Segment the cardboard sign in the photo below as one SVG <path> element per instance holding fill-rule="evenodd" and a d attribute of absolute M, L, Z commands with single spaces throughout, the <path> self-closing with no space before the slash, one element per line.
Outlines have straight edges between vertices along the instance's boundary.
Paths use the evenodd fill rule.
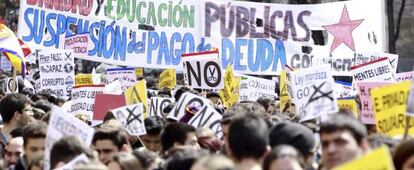
<path fill-rule="evenodd" d="M 375 60 L 362 64 L 351 67 L 351 71 L 353 75 L 355 81 L 394 81 L 393 72 L 392 73 L 392 68 L 387 58 L 382 58 Z"/>
<path fill-rule="evenodd" d="M 383 53 L 375 52 L 372 52 L 368 53 L 356 53 L 354 57 L 354 62 L 353 66 L 359 65 L 382 58 L 388 58 L 388 60 L 391 66 L 393 75 L 394 73 L 395 75 L 397 71 L 398 59 L 399 61 L 399 56 L 395 54 Z"/>
<path fill-rule="evenodd" d="M 94 133 L 94 129 L 85 123 L 71 115 L 63 111 L 57 107 L 53 107 L 51 115 L 49 121 L 45 143 L 45 150 L 44 169 L 50 169 L 50 152 L 54 143 L 60 139 L 65 136 L 75 136 L 87 146 L 91 145 Z"/>
<path fill-rule="evenodd" d="M 223 136 L 221 126 L 222 115 L 215 110 L 214 107 L 213 107 L 209 105 L 205 105 L 189 120 L 188 124 L 191 125 L 196 128 L 201 127 L 207 127 L 213 131 L 218 138 L 220 138 Z"/>
<path fill-rule="evenodd" d="M 234 77 L 233 71 L 230 65 L 226 69 L 224 77 L 224 89 L 219 90 L 219 94 L 221 98 L 223 101 L 224 107 L 229 107 L 235 104 L 239 101 L 240 95 L 240 77 Z"/>
<path fill-rule="evenodd" d="M 406 118 L 407 102 L 409 91 L 411 87 L 412 81 L 405 81 L 403 82 L 386 85 L 381 87 L 372 89 L 371 92 L 371 98 L 373 102 L 373 107 L 375 114 L 375 121 L 378 133 L 381 133 L 386 135 L 392 137 L 403 135 L 406 125 Z M 409 129 L 408 134 L 414 134 L 414 127 L 410 126 L 414 123 L 414 119 L 409 119 Z"/>
<path fill-rule="evenodd" d="M 355 99 L 349 98 L 341 98 L 337 99 L 338 108 L 340 109 L 344 108 L 342 109 L 350 109 L 348 110 L 352 111 L 354 117 L 357 118 L 358 118 L 358 116 L 359 110 Z"/>
<path fill-rule="evenodd" d="M 146 119 L 148 116 L 148 105 L 147 96 L 146 83 L 145 79 L 142 80 L 137 82 L 132 86 L 127 89 L 124 94 L 128 106 L 129 105 L 138 103 L 142 103 L 143 104 L 143 108 L 144 116 Z"/>
<path fill-rule="evenodd" d="M 12 65 L 8 59 L 7 60 L 6 56 L 0 55 L 0 68 L 5 72 L 11 71 L 12 69 Z"/>
<path fill-rule="evenodd" d="M 104 92 L 102 93 L 109 94 L 119 95 L 123 93 L 123 91 L 121 87 L 121 84 L 119 80 L 117 80 L 113 81 L 113 82 L 106 85 L 105 86 Z"/>
<path fill-rule="evenodd" d="M 359 92 L 359 96 L 361 105 L 361 110 L 360 119 L 362 123 L 367 124 L 375 124 L 375 116 L 373 108 L 373 106 L 371 98 L 371 89 L 378 87 L 380 87 L 391 83 L 389 82 L 359 82 L 355 83 L 357 84 Z"/>
<path fill-rule="evenodd" d="M 5 79 L 4 83 L 5 85 L 4 84 L 5 89 L 5 93 L 16 93 L 20 92 L 18 90 L 18 82 L 17 78 L 9 77 Z"/>
<path fill-rule="evenodd" d="M 278 96 L 276 95 L 275 90 L 276 82 L 271 80 L 249 76 L 243 75 L 241 76 L 240 87 L 240 101 L 247 101 L 245 100 L 251 101 L 255 101 L 261 97 L 263 96 L 276 97 Z"/>
<path fill-rule="evenodd" d="M 189 86 L 193 88 L 210 89 L 216 89 L 216 90 L 224 88 L 223 74 L 221 64 L 217 60 L 201 59 L 197 58 L 200 56 L 183 56 L 183 66 L 184 80 L 187 84 Z"/>
<path fill-rule="evenodd" d="M 410 71 L 410 72 L 397 73 L 394 77 L 397 83 L 398 82 L 409 80 L 413 81 L 414 79 L 414 71 Z"/>
<path fill-rule="evenodd" d="M 83 34 L 78 34 L 70 36 L 67 36 L 65 39 L 64 48 L 67 49 L 73 49 L 74 54 L 77 56 L 87 56 L 88 54 L 88 53 L 89 33 L 81 33 Z"/>
<path fill-rule="evenodd" d="M 128 88 L 132 86 L 136 81 L 136 77 L 135 73 L 134 68 L 116 68 L 112 69 L 107 69 L 106 74 L 107 84 L 112 82 L 116 80 L 119 80 L 121 84 L 121 89 L 124 91 Z"/>
<path fill-rule="evenodd" d="M 324 66 L 320 66 L 291 72 L 292 84 L 292 91 L 294 96 L 293 100 L 295 104 L 296 111 L 301 117 L 300 121 L 304 121 L 316 118 L 324 114 L 325 115 L 329 113 L 334 113 L 338 111 L 337 101 L 334 95 L 333 85 L 334 83 L 329 66 L 325 65 Z"/>
<path fill-rule="evenodd" d="M 126 105 L 125 97 L 124 95 L 120 95 L 102 94 L 97 94 L 95 98 L 95 105 L 100 107 L 94 107 L 93 112 L 93 120 L 103 120 L 107 112 L 113 109 Z"/>
<path fill-rule="evenodd" d="M 121 122 L 123 127 L 127 130 L 130 135 L 138 136 L 147 134 L 146 133 L 146 131 L 144 121 L 143 104 L 141 103 L 137 103 L 139 104 L 134 104 L 125 106 L 112 110 L 113 114 L 116 118 L 118 120 Z"/>
<path fill-rule="evenodd" d="M 104 87 L 104 85 L 92 85 L 90 86 L 77 86 L 73 87 L 71 101 L 72 99 L 72 104 L 69 112 L 73 114 L 74 115 L 81 113 L 89 115 L 88 116 L 91 121 L 93 117 L 93 113 L 95 101 L 96 94 L 103 93 Z"/>
<path fill-rule="evenodd" d="M 93 85 L 93 83 L 92 74 L 79 74 L 75 75 L 75 85 L 77 86 L 92 85 Z"/>
<path fill-rule="evenodd" d="M 179 121 L 185 114 L 185 111 L 186 107 L 190 105 L 194 105 L 200 108 L 201 108 L 205 105 L 207 105 L 210 101 L 207 99 L 191 93 L 183 93 L 180 98 L 176 103 L 176 104 L 167 117 L 168 118 Z"/>
<path fill-rule="evenodd" d="M 286 76 L 287 76 L 286 70 L 282 70 L 282 74 L 281 72 L 279 87 L 280 91 L 280 110 L 283 114 L 285 112 L 288 105 L 289 104 L 291 103 L 290 97 L 287 90 Z"/>
<path fill-rule="evenodd" d="M 334 85 L 335 97 L 338 98 L 346 98 L 353 97 L 357 94 L 356 93 L 353 89 L 352 83 L 345 82 L 339 81 L 335 81 Z"/>
<path fill-rule="evenodd" d="M 166 88 L 171 89 L 175 88 L 176 84 L 176 74 L 175 69 L 166 69 L 160 74 L 159 83 L 159 89 L 161 89 Z"/>
<path fill-rule="evenodd" d="M 39 68 L 40 70 L 41 90 L 48 89 L 53 90 L 55 94 L 59 97 L 69 97 L 72 87 L 75 83 L 74 67 L 74 57 L 73 50 L 45 50 L 38 53 Z"/>
<path fill-rule="evenodd" d="M 174 98 L 166 98 L 156 97 L 152 97 L 150 102 L 149 109 L 149 117 L 156 116 L 163 118 L 163 110 L 168 104 L 173 103 L 174 103 Z"/>
<path fill-rule="evenodd" d="M 363 156 L 334 168 L 334 170 L 360 170 L 364 169 L 375 170 L 393 170 L 394 168 L 392 157 L 391 158 L 390 152 L 387 146 L 384 145 L 381 147 L 371 151 Z"/>

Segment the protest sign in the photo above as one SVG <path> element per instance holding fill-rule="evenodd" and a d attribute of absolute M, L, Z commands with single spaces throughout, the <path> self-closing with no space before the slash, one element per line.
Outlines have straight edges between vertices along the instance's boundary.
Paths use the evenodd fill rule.
<path fill-rule="evenodd" d="M 412 81 L 403 81 L 405 82 L 396 83 L 382 86 L 382 87 L 371 89 L 371 97 L 373 104 L 373 109 L 375 113 L 375 121 L 378 133 L 381 133 L 386 135 L 392 137 L 403 135 L 406 125 L 406 120 L 407 100 L 409 91 L 411 87 Z M 409 127 L 408 134 L 414 134 L 414 127 L 412 127 L 414 120 L 409 118 Z"/>
<path fill-rule="evenodd" d="M 385 144 L 383 146 L 371 151 L 357 159 L 351 161 L 343 164 L 333 169 L 336 170 L 363 170 L 361 169 L 370 170 L 393 170 L 394 168 L 393 162 L 388 148 Z"/>
<path fill-rule="evenodd" d="M 106 85 L 105 86 L 104 92 L 102 93 L 109 94 L 119 95 L 123 93 L 123 90 L 121 88 L 121 84 L 119 80 L 117 80 L 113 81 L 113 82 Z"/>
<path fill-rule="evenodd" d="M 282 70 L 280 78 L 279 88 L 280 92 L 280 110 L 283 114 L 285 112 L 288 107 L 288 103 L 289 105 L 291 101 L 287 90 L 286 76 L 287 76 L 286 70 Z"/>
<path fill-rule="evenodd" d="M 93 85 L 93 83 L 92 74 L 79 74 L 75 75 L 75 86 Z"/>
<path fill-rule="evenodd" d="M 72 35 L 65 38 L 64 47 L 66 49 L 73 49 L 75 56 L 87 56 L 88 54 L 88 49 L 89 37 L 89 33 L 85 33 Z"/>
<path fill-rule="evenodd" d="M 136 103 L 138 104 L 134 104 L 121 107 L 112 110 L 113 114 L 116 118 L 118 120 L 121 122 L 123 127 L 127 130 L 130 135 L 138 136 L 146 134 L 146 131 L 144 121 L 144 115 L 143 104 L 141 103 Z"/>
<path fill-rule="evenodd" d="M 413 105 L 414 101 L 414 84 L 413 82 L 409 93 L 409 94 L 407 102 L 407 115 L 410 116 L 414 116 L 414 103 Z"/>
<path fill-rule="evenodd" d="M 0 66 L 1 70 L 5 71 L 3 72 L 8 72 L 12 70 L 12 65 L 9 60 L 8 60 L 6 56 L 0 55 Z"/>
<path fill-rule="evenodd" d="M 137 82 L 132 86 L 127 89 L 124 93 L 127 104 L 128 105 L 129 105 L 137 103 L 141 103 L 143 104 L 143 108 L 144 116 L 146 119 L 148 116 L 148 105 L 147 96 L 146 83 L 145 79 L 142 80 Z"/>
<path fill-rule="evenodd" d="M 394 81 L 394 79 L 392 69 L 390 64 L 387 58 L 381 58 L 369 62 L 351 67 L 351 71 L 353 75 L 355 81 Z"/>
<path fill-rule="evenodd" d="M 168 104 L 173 103 L 174 103 L 174 99 L 172 98 L 165 98 L 157 97 L 153 97 L 150 99 L 149 112 L 149 117 L 156 116 L 163 118 L 163 110 Z"/>
<path fill-rule="evenodd" d="M 215 110 L 215 108 L 207 104 L 208 105 L 205 105 L 189 120 L 188 124 L 191 125 L 196 128 L 201 127 L 206 127 L 212 130 L 219 139 L 223 136 L 221 126 L 222 115 Z"/>
<path fill-rule="evenodd" d="M 159 89 L 161 89 L 166 88 L 171 89 L 175 88 L 176 84 L 176 73 L 175 69 L 166 69 L 160 74 L 159 81 Z"/>
<path fill-rule="evenodd" d="M 176 103 L 176 104 L 168 115 L 167 118 L 168 118 L 179 121 L 185 114 L 185 110 L 187 106 L 193 105 L 199 108 L 201 108 L 209 103 L 209 100 L 194 94 L 190 93 L 183 93 L 180 98 Z"/>
<path fill-rule="evenodd" d="M 385 51 L 386 47 L 384 2 L 379 0 L 355 1 L 328 3 L 313 5 L 291 5 L 247 2 L 226 0 L 205 0 L 202 4 L 202 36 L 206 37 L 206 41 L 219 48 L 223 67 L 232 64 L 234 71 L 249 74 L 263 74 L 272 75 L 280 72 L 286 63 L 296 68 L 308 68 L 312 66 L 312 58 L 325 57 L 335 61 L 334 68 L 343 73 L 347 71 L 342 63 L 350 62 L 356 51 L 362 51 L 368 49 L 377 52 Z M 322 37 L 319 41 L 316 37 Z"/>
<path fill-rule="evenodd" d="M 206 53 L 190 54 L 183 56 L 183 66 L 184 80 L 187 84 L 189 86 L 193 88 L 208 89 L 216 89 L 216 90 L 224 88 L 223 76 L 221 64 L 217 60 L 211 59 L 206 58 L 205 54 L 211 55 L 211 51 Z M 215 54 L 217 54 L 217 51 L 213 51 Z"/>
<path fill-rule="evenodd" d="M 55 94 L 59 97 L 69 97 L 72 87 L 75 83 L 74 82 L 75 75 L 74 74 L 74 57 L 73 50 L 43 50 L 38 53 L 38 57 L 40 72 L 41 90 L 48 89 L 53 90 Z"/>
<path fill-rule="evenodd" d="M 17 78 L 9 77 L 4 80 L 5 93 L 16 93 L 20 92 L 18 90 L 18 82 Z"/>
<path fill-rule="evenodd" d="M 375 116 L 373 108 L 373 106 L 371 98 L 371 89 L 385 85 L 390 84 L 390 82 L 359 82 L 355 83 L 357 84 L 359 92 L 360 103 L 361 105 L 361 110 L 360 119 L 362 123 L 367 124 L 375 124 Z"/>
<path fill-rule="evenodd" d="M 88 115 L 90 120 L 92 120 L 96 94 L 103 93 L 104 87 L 104 85 L 91 85 L 89 86 L 77 86 L 73 87 L 72 92 L 72 96 L 71 101 L 72 99 L 72 104 L 69 112 L 73 114 L 74 115 L 82 113 L 82 114 L 86 114 Z"/>
<path fill-rule="evenodd" d="M 351 98 L 338 98 L 337 100 L 338 108 L 341 109 L 347 109 L 351 111 L 352 111 L 354 117 L 357 118 L 358 118 L 359 113 L 358 109 L 359 110 L 355 99 Z"/>
<path fill-rule="evenodd" d="M 137 77 L 141 77 L 144 76 L 144 68 L 135 68 L 135 74 Z"/>
<path fill-rule="evenodd" d="M 292 91 L 294 96 L 293 101 L 295 104 L 296 111 L 300 116 L 300 120 L 304 121 L 316 118 L 322 115 L 325 115 L 329 113 L 334 113 L 338 111 L 337 101 L 334 95 L 333 88 L 334 80 L 330 73 L 331 73 L 330 69 L 328 65 L 314 67 L 306 69 L 298 70 L 291 72 L 292 86 Z"/>
<path fill-rule="evenodd" d="M 391 72 L 394 74 L 396 74 L 397 70 L 398 60 L 399 60 L 399 56 L 395 54 L 383 53 L 376 52 L 372 52 L 370 53 L 356 53 L 354 57 L 354 62 L 352 66 L 354 66 L 366 63 L 372 61 L 382 58 L 387 58 L 391 66 Z"/>
<path fill-rule="evenodd" d="M 103 120 L 108 111 L 126 105 L 125 96 L 123 95 L 102 94 L 96 94 L 95 98 L 95 102 L 94 104 L 99 107 L 94 107 L 93 112 L 93 120 Z"/>
<path fill-rule="evenodd" d="M 354 97 L 356 94 L 354 90 L 353 89 L 352 83 L 339 81 L 335 81 L 334 86 L 335 97 L 338 98 L 345 98 Z"/>
<path fill-rule="evenodd" d="M 229 107 L 235 104 L 239 101 L 240 95 L 239 93 L 240 89 L 240 77 L 234 77 L 234 74 L 231 66 L 228 66 L 226 69 L 224 77 L 224 88 L 219 91 L 219 94 L 220 96 L 223 101 L 224 106 L 228 108 Z"/>
<path fill-rule="evenodd" d="M 397 73 L 394 77 L 397 83 L 398 82 L 405 81 L 405 80 L 409 80 L 413 81 L 414 79 L 414 71 L 410 71 L 410 72 Z"/>
<path fill-rule="evenodd" d="M 276 95 L 275 90 L 276 82 L 271 80 L 249 76 L 243 75 L 241 76 L 240 87 L 240 101 L 244 101 L 248 100 L 249 101 L 255 101 L 261 97 L 264 96 L 272 97 L 277 98 L 277 93 Z"/>
<path fill-rule="evenodd" d="M 57 107 L 53 107 L 51 115 L 49 121 L 45 143 L 44 167 L 44 169 L 53 169 L 50 166 L 50 152 L 54 143 L 60 139 L 65 136 L 72 136 L 76 137 L 86 145 L 84 146 L 91 146 L 92 140 L 94 133 L 94 129 L 85 123 L 71 115 L 63 111 Z"/>
<path fill-rule="evenodd" d="M 121 89 L 124 91 L 131 86 L 136 82 L 136 77 L 135 73 L 134 68 L 115 68 L 111 69 L 107 69 L 106 74 L 106 76 L 107 84 L 112 82 L 116 80 L 119 80 L 121 84 Z"/>

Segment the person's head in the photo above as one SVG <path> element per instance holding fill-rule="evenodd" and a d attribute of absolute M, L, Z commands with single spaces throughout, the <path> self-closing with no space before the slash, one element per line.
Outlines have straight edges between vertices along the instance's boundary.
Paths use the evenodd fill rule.
<path fill-rule="evenodd" d="M 149 150 L 154 151 L 152 152 L 157 152 L 161 151 L 161 133 L 165 126 L 162 118 L 155 116 L 153 117 L 149 117 L 144 120 L 144 122 L 147 134 L 140 136 L 144 146 Z"/>
<path fill-rule="evenodd" d="M 153 152 L 149 150 L 134 150 L 132 154 L 138 159 L 144 169 L 154 169 L 163 162 L 162 161 L 162 160 L 157 153 Z"/>
<path fill-rule="evenodd" d="M 218 92 L 209 92 L 206 97 L 212 102 L 214 107 L 224 108 L 223 107 L 223 102 Z"/>
<path fill-rule="evenodd" d="M 76 163 L 74 166 L 73 170 L 109 170 L 105 165 L 100 162 L 96 160 L 91 160 L 87 162 L 81 161 Z"/>
<path fill-rule="evenodd" d="M 197 148 L 199 147 L 196 136 L 196 129 L 192 126 L 182 123 L 172 123 L 167 125 L 161 135 L 161 140 L 162 150 L 164 153 L 171 149 L 172 148 L 181 146 L 186 145 L 193 146 Z"/>
<path fill-rule="evenodd" d="M 49 101 L 45 100 L 39 100 L 35 102 L 32 105 L 32 107 L 40 109 L 44 111 L 45 113 L 50 111 L 52 109 L 52 105 Z"/>
<path fill-rule="evenodd" d="M 393 160 L 395 168 L 395 169 L 400 170 L 406 170 L 413 169 L 414 167 L 414 141 L 412 138 L 411 140 L 405 141 L 400 144 L 395 150 L 393 156 Z"/>
<path fill-rule="evenodd" d="M 171 90 L 165 87 L 161 89 L 158 91 L 158 97 L 171 98 L 172 97 L 171 92 Z"/>
<path fill-rule="evenodd" d="M 268 132 L 268 127 L 264 120 L 257 115 L 250 113 L 241 118 L 235 120 L 230 124 L 228 138 L 228 144 L 226 144 L 226 150 L 230 158 L 237 163 L 246 159 L 252 159 L 256 161 L 261 161 L 270 149 L 269 145 Z"/>
<path fill-rule="evenodd" d="M 321 123 L 320 128 L 320 139 L 322 147 L 322 158 L 323 164 L 327 169 L 331 169 L 341 164 L 359 156 L 366 152 L 368 149 L 368 143 L 366 138 L 367 134 L 367 130 L 359 121 L 352 117 L 340 114 L 329 115 L 328 119 Z"/>
<path fill-rule="evenodd" d="M 296 149 L 304 156 L 307 161 L 305 162 L 309 162 L 309 166 L 311 166 L 313 160 L 314 150 L 316 143 L 312 131 L 308 128 L 300 124 L 299 124 L 286 121 L 275 124 L 270 131 L 269 135 L 270 145 L 272 148 L 282 144 L 290 145 Z"/>
<path fill-rule="evenodd" d="M 93 137 L 92 142 L 93 148 L 98 152 L 100 161 L 105 164 L 109 163 L 111 156 L 116 153 L 123 151 L 123 152 L 127 152 L 128 150 L 128 145 L 127 134 L 121 129 L 112 127 L 104 126 L 96 131 Z"/>
<path fill-rule="evenodd" d="M 83 153 L 90 157 L 92 156 L 92 152 L 86 148 L 85 144 L 83 143 L 77 138 L 73 136 L 65 136 L 54 143 L 51 149 L 50 158 L 50 166 L 52 169 L 60 167 L 71 161 L 71 160 L 75 158 L 79 155 Z"/>
<path fill-rule="evenodd" d="M 233 162 L 226 157 L 221 155 L 210 155 L 203 157 L 195 162 L 191 168 L 191 170 L 235 170 L 235 166 Z"/>
<path fill-rule="evenodd" d="M 120 152 L 113 155 L 108 165 L 107 164 L 108 169 L 113 170 L 143 170 L 143 169 L 139 161 L 136 157 L 129 153 L 124 153 Z"/>
<path fill-rule="evenodd" d="M 4 150 L 5 154 L 4 155 L 4 160 L 7 167 L 8 167 L 15 164 L 23 153 L 23 138 L 21 137 L 15 137 L 17 138 L 12 138 L 7 145 Z"/>
<path fill-rule="evenodd" d="M 216 137 L 214 133 L 210 128 L 204 127 L 199 127 L 198 129 L 197 127 L 196 137 L 197 135 L 198 142 L 201 148 L 210 150 L 212 153 L 216 153 L 218 151 L 222 148 L 222 142 Z"/>
<path fill-rule="evenodd" d="M 174 98 L 176 102 L 181 98 L 181 95 L 188 91 L 189 91 L 191 90 L 187 87 L 182 87 L 178 89 L 174 95 Z"/>
<path fill-rule="evenodd" d="M 303 170 L 304 168 L 304 162 L 303 158 L 299 152 L 294 148 L 292 146 L 286 145 L 280 145 L 274 148 L 273 148 L 269 155 L 268 155 L 264 161 L 263 166 L 263 170 L 288 170 L 286 169 L 293 170 Z"/>
<path fill-rule="evenodd" d="M 18 128 L 18 127 L 22 127 L 26 125 L 26 124 L 30 122 L 31 118 L 30 116 L 33 115 L 31 104 L 31 102 L 29 98 L 21 94 L 13 93 L 9 93 L 11 94 L 8 94 L 0 100 L 0 113 L 5 124 L 12 124 Z"/>
<path fill-rule="evenodd" d="M 39 121 L 35 121 L 30 123 L 23 128 L 23 136 L 24 146 L 23 144 L 24 153 L 27 159 L 27 163 L 30 164 L 34 158 L 44 153 L 45 144 L 45 140 L 47 129 L 47 125 L 43 122 Z"/>
<path fill-rule="evenodd" d="M 274 99 L 270 98 L 272 97 L 262 96 L 264 97 L 260 97 L 257 101 L 259 103 L 263 106 L 266 111 L 266 112 L 270 117 L 278 108 Z"/>
<path fill-rule="evenodd" d="M 189 147 L 185 148 L 182 148 L 178 149 L 172 154 L 170 156 L 166 161 L 164 170 L 190 170 L 190 169 L 197 160 L 197 159 L 201 157 L 206 156 L 210 153 L 209 152 L 205 150 L 199 150 Z"/>

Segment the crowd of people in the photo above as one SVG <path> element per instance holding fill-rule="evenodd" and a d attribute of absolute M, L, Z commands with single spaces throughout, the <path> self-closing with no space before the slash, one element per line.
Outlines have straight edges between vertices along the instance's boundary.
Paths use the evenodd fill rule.
<path fill-rule="evenodd" d="M 188 124 L 188 120 L 201 108 L 188 105 L 185 110 L 187 118 L 176 121 L 166 117 L 174 106 L 173 102 L 163 109 L 162 117 L 147 117 L 144 122 L 147 134 L 140 136 L 129 135 L 112 113 L 108 111 L 102 123 L 94 126 L 95 131 L 92 142 L 92 146 L 87 146 L 77 138 L 72 136 L 66 136 L 54 143 L 50 153 L 50 167 L 54 169 L 64 166 L 80 155 L 85 155 L 88 161 L 79 161 L 74 165 L 74 169 L 148 170 L 152 169 L 163 170 L 223 170 L 240 169 L 253 170 L 257 169 L 272 170 L 332 169 L 344 163 L 358 158 L 368 152 L 383 145 L 387 145 L 390 149 L 396 170 L 414 168 L 414 140 L 398 140 L 389 138 L 375 132 L 375 128 L 363 124 L 348 110 L 341 110 L 337 113 L 330 115 L 325 121 L 313 120 L 299 123 L 296 114 L 291 112 L 284 113 L 279 110 L 279 102 L 275 98 L 267 97 L 262 97 L 255 101 L 243 101 L 224 109 L 222 99 L 217 92 L 201 92 L 185 87 L 180 87 L 173 95 L 169 89 L 160 89 L 158 95 L 162 97 L 171 97 L 177 101 L 185 93 L 192 93 L 205 97 L 211 101 L 211 105 L 222 115 L 221 125 L 223 136 L 219 138 L 211 129 L 204 127 L 196 128 Z M 53 106 L 61 106 L 65 101 L 57 97 L 50 91 L 43 91 L 35 93 L 23 89 L 20 93 L 1 94 L 0 111 L 3 121 L 3 127 L 0 134 L 0 148 L 3 158 L 3 169 L 43 169 L 43 163 L 46 135 L 49 119 Z M 89 120 L 81 115 L 76 115 L 80 120 L 90 124 Z M 156 83 L 147 85 L 153 88 L 157 88 Z M 149 93 L 149 98 L 155 95 Z"/>

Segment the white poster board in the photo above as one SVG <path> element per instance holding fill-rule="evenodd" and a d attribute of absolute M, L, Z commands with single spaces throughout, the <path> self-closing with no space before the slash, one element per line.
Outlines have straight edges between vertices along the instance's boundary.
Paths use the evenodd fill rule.
<path fill-rule="evenodd" d="M 251 76 L 242 75 L 241 77 L 240 86 L 240 101 L 255 101 L 261 97 L 264 96 L 275 98 L 277 97 L 277 93 L 276 95 L 275 90 L 276 83 L 275 81 Z"/>
<path fill-rule="evenodd" d="M 149 110 L 149 116 L 157 116 L 163 118 L 163 110 L 166 106 L 175 101 L 174 98 L 167 98 L 157 97 L 153 97 L 150 99 Z"/>
<path fill-rule="evenodd" d="M 134 68 L 114 68 L 110 69 L 107 69 L 106 74 L 107 85 L 108 84 L 114 82 L 115 80 L 119 80 L 119 83 L 120 81 L 122 91 L 124 91 L 129 87 L 131 86 L 137 81 Z"/>
<path fill-rule="evenodd" d="M 144 121 L 143 104 L 141 103 L 137 103 L 139 104 L 134 104 L 121 107 L 112 110 L 112 112 L 116 119 L 120 121 L 127 132 L 131 135 L 138 136 L 147 134 L 146 133 L 146 131 Z"/>
<path fill-rule="evenodd" d="M 176 104 L 167 117 L 168 118 L 179 121 L 185 114 L 185 110 L 187 106 L 192 105 L 197 106 L 195 107 L 201 108 L 205 105 L 208 105 L 209 101 L 208 99 L 207 99 L 191 93 L 183 93 L 180 98 L 176 103 Z"/>
<path fill-rule="evenodd" d="M 91 85 L 87 86 L 81 86 L 73 87 L 72 94 L 71 103 L 71 107 L 69 112 L 73 114 L 73 115 L 80 114 L 86 114 L 89 116 L 89 120 L 92 120 L 93 116 L 93 111 L 95 100 L 95 98 L 96 94 L 103 93 L 104 89 L 104 85 Z"/>

